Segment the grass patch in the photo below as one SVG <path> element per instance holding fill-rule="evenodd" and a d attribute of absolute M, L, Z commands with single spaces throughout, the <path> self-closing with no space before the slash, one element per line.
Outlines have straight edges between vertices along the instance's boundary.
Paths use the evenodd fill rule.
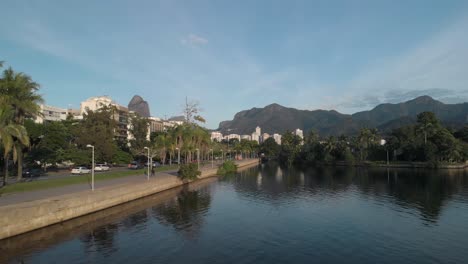
<path fill-rule="evenodd" d="M 91 184 L 91 172 L 90 174 L 54 179 L 41 180 L 26 182 L 17 183 L 6 186 L 0 189 L 0 195 L 11 193 L 20 192 L 25 192 L 46 189 L 55 188 L 70 185 L 87 183 Z M 135 175 L 143 175 L 147 170 L 146 168 L 144 169 L 123 171 L 96 173 L 95 171 L 95 181 L 101 181 L 113 179 Z M 155 168 L 155 172 L 158 172 L 170 170 L 178 168 L 177 164 L 170 166 L 164 166 Z"/>

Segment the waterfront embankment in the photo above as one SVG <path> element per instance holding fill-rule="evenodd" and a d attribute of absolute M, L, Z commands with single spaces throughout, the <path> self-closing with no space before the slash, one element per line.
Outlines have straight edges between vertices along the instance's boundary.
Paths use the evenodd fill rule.
<path fill-rule="evenodd" d="M 180 186 L 189 183 L 180 180 L 175 173 L 169 173 L 158 173 L 157 177 L 153 177 L 146 181 L 141 181 L 133 183 L 126 183 L 97 189 L 93 191 L 89 190 L 76 192 L 32 201 L 13 203 L 0 207 L 0 227 L 0 239 L 17 235 L 82 216 L 122 204 L 144 197 Z M 217 166 L 202 169 L 202 173 L 199 179 L 203 179 L 216 176 Z M 257 165 L 259 161 L 256 159 L 236 161 L 239 169 Z"/>

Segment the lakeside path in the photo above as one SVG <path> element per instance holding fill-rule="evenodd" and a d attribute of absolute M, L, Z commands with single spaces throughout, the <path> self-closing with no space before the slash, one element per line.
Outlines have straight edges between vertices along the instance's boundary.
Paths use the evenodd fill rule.
<path fill-rule="evenodd" d="M 189 181 L 181 181 L 177 176 L 177 171 L 158 172 L 147 181 L 146 175 L 138 175 L 97 182 L 92 192 L 88 184 L 78 184 L 37 191 L 26 192 L 8 195 L 0 198 L 0 240 L 6 238 L 82 216 L 125 203 L 154 194 L 187 184 Z M 216 176 L 217 166 L 212 167 L 210 163 L 201 168 L 202 175 L 197 179 L 203 179 Z M 258 159 L 247 159 L 239 161 L 235 161 L 240 169 L 259 165 Z"/>
<path fill-rule="evenodd" d="M 86 183 L 82 183 L 44 189 L 33 191 L 21 192 L 17 192 L 0 196 L 0 207 L 2 206 L 31 201 L 35 201 L 73 193 L 91 191 L 91 182 Z M 95 181 L 95 190 L 125 184 L 136 184 L 148 182 L 146 174 L 137 174 L 133 175 L 100 181 Z M 157 172 L 152 176 L 150 176 L 150 180 L 153 184 L 159 181 L 165 182 L 173 178 L 177 178 L 177 170 L 167 170 L 169 171 Z M 203 171 L 211 170 L 211 164 L 206 164 L 200 168 Z M 218 164 L 214 163 L 216 169 Z"/>

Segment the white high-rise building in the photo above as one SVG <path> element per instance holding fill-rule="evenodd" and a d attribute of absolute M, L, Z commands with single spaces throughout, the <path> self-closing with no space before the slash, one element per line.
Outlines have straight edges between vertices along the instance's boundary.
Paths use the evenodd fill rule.
<path fill-rule="evenodd" d="M 298 129 L 295 130 L 294 134 L 298 136 L 302 139 L 303 139 L 303 130 L 302 130 L 298 128 Z"/>
<path fill-rule="evenodd" d="M 253 132 L 251 136 L 252 138 L 252 140 L 254 140 L 260 143 L 261 139 L 261 129 L 258 125 L 255 130 L 255 132 Z"/>
<path fill-rule="evenodd" d="M 98 96 L 89 98 L 81 103 L 80 112 L 81 110 L 81 116 L 87 112 L 88 110 L 95 111 L 105 106 L 113 106 L 115 110 L 113 113 L 113 118 L 117 123 L 117 127 L 115 131 L 115 138 L 119 140 L 125 140 L 131 137 L 128 132 L 128 119 L 129 111 L 127 107 L 119 105 L 115 102 L 108 96 Z"/>
<path fill-rule="evenodd" d="M 252 136 L 251 138 L 251 135 L 241 135 L 241 140 L 251 140 Z"/>
<path fill-rule="evenodd" d="M 233 139 L 237 139 L 240 143 L 241 137 L 239 134 L 230 134 L 225 136 L 224 135 L 224 139 L 229 141 L 229 140 Z"/>
<path fill-rule="evenodd" d="M 261 139 L 262 142 L 266 141 L 270 136 L 268 133 L 263 133 Z"/>
<path fill-rule="evenodd" d="M 274 135 L 273 133 L 273 137 L 276 143 L 280 145 L 281 145 L 281 140 L 282 136 L 279 134 L 275 133 Z"/>
<path fill-rule="evenodd" d="M 35 120 L 36 123 L 41 123 L 41 124 L 45 121 L 57 121 L 66 120 L 68 112 L 68 110 L 66 109 L 41 104 L 40 107 L 40 113 L 42 113 L 42 115 L 38 115 Z"/>
<path fill-rule="evenodd" d="M 223 138 L 223 134 L 221 132 L 215 131 L 213 132 L 211 132 L 211 141 L 214 141 L 221 142 Z"/>

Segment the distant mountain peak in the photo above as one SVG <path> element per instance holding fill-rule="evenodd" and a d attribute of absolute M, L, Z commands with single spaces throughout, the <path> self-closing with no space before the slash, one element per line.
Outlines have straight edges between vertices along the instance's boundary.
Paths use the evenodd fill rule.
<path fill-rule="evenodd" d="M 129 111 L 133 111 L 143 117 L 150 117 L 150 112 L 148 103 L 142 97 L 138 95 L 134 95 L 130 102 L 129 101 L 128 107 Z"/>
<path fill-rule="evenodd" d="M 426 95 L 423 95 L 408 101 L 405 103 L 413 103 L 411 102 L 420 103 L 432 103 L 434 102 L 441 103 L 441 102 L 434 99 L 430 96 Z"/>

